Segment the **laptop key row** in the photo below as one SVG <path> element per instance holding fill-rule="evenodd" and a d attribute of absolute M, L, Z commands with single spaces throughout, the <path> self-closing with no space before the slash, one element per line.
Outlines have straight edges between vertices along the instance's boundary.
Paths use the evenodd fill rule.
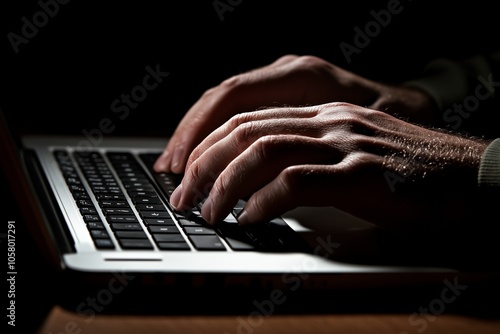
<path fill-rule="evenodd" d="M 117 249 L 108 231 L 111 230 L 121 249 L 142 250 L 152 250 L 154 243 L 159 250 L 189 250 L 193 248 L 201 251 L 205 250 L 224 251 L 227 244 L 233 251 L 307 251 L 304 243 L 288 225 L 279 217 L 264 224 L 243 229 L 238 225 L 235 217 L 244 205 L 244 201 L 240 200 L 234 208 L 233 213 L 215 227 L 208 225 L 201 216 L 199 207 L 183 212 L 176 212 L 167 204 L 170 196 L 180 180 L 178 175 L 153 172 L 152 165 L 158 154 L 140 154 L 140 159 L 151 173 L 152 181 L 134 155 L 128 152 L 107 152 L 106 156 L 111 166 L 100 152 L 74 152 L 73 156 L 97 201 L 99 208 L 106 219 L 102 220 L 67 151 L 58 149 L 54 153 L 66 181 L 80 210 L 96 249 Z"/>
<path fill-rule="evenodd" d="M 208 227 L 195 229 L 189 228 L 194 222 L 190 221 L 187 224 L 185 217 L 177 213 L 174 220 L 170 212 L 163 203 L 154 186 L 143 168 L 132 154 L 127 152 L 108 152 L 107 156 L 123 183 L 126 190 L 133 200 L 140 215 L 152 236 L 158 248 L 162 250 L 172 250 L 189 249 L 189 243 L 198 250 L 227 250 L 214 230 Z M 186 235 L 189 241 L 188 243 L 183 235 Z M 177 220 L 179 227 L 175 224 L 175 220 Z"/>
<path fill-rule="evenodd" d="M 298 233 L 294 230 L 280 217 L 271 220 L 254 226 L 243 228 L 239 225 L 236 218 L 246 202 L 241 198 L 234 207 L 232 213 L 222 221 L 218 223 L 214 230 L 217 235 L 224 239 L 231 249 L 237 251 L 249 251 L 254 250 L 268 252 L 311 252 L 310 246 L 305 241 Z M 175 174 L 154 172 L 153 166 L 159 155 L 158 153 L 141 153 L 139 157 L 154 178 L 162 193 L 168 202 L 172 193 L 180 181 L 180 176 Z M 195 209 L 180 213 L 177 212 L 180 224 L 185 224 L 191 226 L 202 227 L 206 224 L 200 214 L 200 203 Z"/>
<path fill-rule="evenodd" d="M 72 161 L 68 152 L 64 150 L 58 150 L 53 153 L 65 180 L 79 209 L 83 219 L 86 224 L 92 239 L 97 249 L 114 249 L 116 248 L 99 215 L 96 207 L 92 201 L 90 196 L 77 172 L 77 170 Z"/>
<path fill-rule="evenodd" d="M 185 228 L 183 235 L 158 196 L 156 191 L 141 167 L 131 155 L 123 153 L 109 153 L 108 158 L 125 191 L 121 190 L 119 183 L 101 153 L 97 152 L 75 152 L 74 157 L 94 195 L 102 212 L 105 216 L 105 221 L 109 226 L 119 244 L 122 249 L 153 249 L 152 240 L 160 250 L 191 250 L 190 244 L 198 250 L 225 250 L 226 248 L 215 233 L 206 228 L 202 229 Z M 115 246 L 88 194 L 84 197 L 80 194 L 86 191 L 80 180 L 78 190 L 73 193 L 79 193 L 77 202 L 96 247 L 100 249 L 113 249 Z M 64 161 L 61 165 L 72 165 L 71 160 L 65 151 L 57 151 L 55 156 L 62 157 Z M 78 177 L 76 170 L 71 166 L 72 175 L 68 175 L 67 182 L 71 181 L 70 177 Z M 127 194 L 139 215 L 138 217 L 127 199 Z M 189 238 L 190 243 L 186 242 L 185 235 Z M 181 228 L 189 224 L 180 224 Z M 141 220 L 146 229 L 140 224 Z"/>

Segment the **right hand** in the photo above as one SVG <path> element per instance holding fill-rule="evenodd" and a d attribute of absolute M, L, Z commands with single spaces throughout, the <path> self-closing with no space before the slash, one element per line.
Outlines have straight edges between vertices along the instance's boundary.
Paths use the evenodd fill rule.
<path fill-rule="evenodd" d="M 430 97 L 421 92 L 411 88 L 393 87 L 372 81 L 338 67 L 318 57 L 288 55 L 280 58 L 271 64 L 227 79 L 217 86 L 207 90 L 195 104 L 190 108 L 177 127 L 162 154 L 153 166 L 157 172 L 183 173 L 189 156 L 194 148 L 208 135 L 234 115 L 269 107 L 315 105 L 330 102 L 347 102 L 399 115 L 420 122 L 431 122 L 431 107 L 433 103 Z"/>
<path fill-rule="evenodd" d="M 190 210 L 204 198 L 201 214 L 209 224 L 218 224 L 229 214 L 239 199 L 248 199 L 237 219 L 242 226 L 269 220 L 299 206 L 331 206 L 390 230 L 406 232 L 434 228 L 453 228 L 469 222 L 471 213 L 475 215 L 485 207 L 478 195 L 477 178 L 481 157 L 489 142 L 455 135 L 442 131 L 432 130 L 409 123 L 383 112 L 345 103 L 329 103 L 310 107 L 289 107 L 273 108 L 237 115 L 213 132 L 194 149 L 188 160 L 185 174 L 180 185 L 171 195 L 170 202 L 177 211 Z"/>

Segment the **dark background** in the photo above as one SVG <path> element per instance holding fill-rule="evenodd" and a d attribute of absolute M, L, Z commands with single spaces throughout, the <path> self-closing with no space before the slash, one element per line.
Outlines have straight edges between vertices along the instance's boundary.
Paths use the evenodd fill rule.
<path fill-rule="evenodd" d="M 214 1 L 88 1 L 74 0 L 59 6 L 58 12 L 26 43 L 19 46 L 16 54 L 7 36 L 10 32 L 21 35 L 24 17 L 32 23 L 34 14 L 42 10 L 38 1 L 1 1 L 0 16 L 0 83 L 0 106 L 21 132 L 65 134 L 81 134 L 83 130 L 95 129 L 102 118 L 110 118 L 116 126 L 110 135 L 170 135 L 183 115 L 204 91 L 232 75 L 268 64 L 284 54 L 315 55 L 372 79 L 388 82 L 404 81 L 420 74 L 428 61 L 437 57 L 462 58 L 478 53 L 492 51 L 499 46 L 495 2 L 482 1 L 441 3 L 437 1 L 401 0 L 402 12 L 391 17 L 391 22 L 348 62 L 339 47 L 342 42 L 354 44 L 355 26 L 363 30 L 366 24 L 374 19 L 369 12 L 387 9 L 388 1 L 297 1 L 233 0 L 233 10 L 225 12 L 222 21 L 214 8 Z M 52 277 L 40 274 L 28 252 L 34 247 L 24 233 L 21 217 L 3 175 L 0 181 L 3 198 L 0 217 L 1 226 L 9 220 L 18 221 L 18 321 L 26 322 L 35 297 L 29 291 L 44 291 L 43 285 L 50 283 Z M 120 120 L 111 110 L 111 103 L 123 93 L 128 94 L 132 88 L 141 83 L 147 66 L 155 67 L 171 74 L 124 120 Z"/>
<path fill-rule="evenodd" d="M 352 61 L 348 63 L 339 46 L 342 41 L 354 45 L 355 26 L 363 30 L 367 23 L 374 20 L 370 12 L 385 9 L 391 1 L 295 1 L 233 0 L 233 10 L 224 12 L 222 22 L 214 7 L 214 1 L 70 1 L 59 9 L 27 44 L 21 44 L 17 55 L 7 37 L 10 32 L 21 35 L 24 16 L 33 23 L 33 15 L 41 10 L 40 3 L 33 1 L 4 1 L 0 10 L 2 29 L 1 78 L 2 84 L 0 105 L 17 120 L 21 129 L 32 132 L 71 133 L 81 134 L 82 130 L 96 128 L 103 117 L 111 118 L 117 128 L 109 135 L 158 133 L 168 135 L 186 111 L 206 89 L 237 73 L 268 64 L 286 53 L 317 55 L 347 69 L 377 80 L 396 82 L 417 76 L 429 60 L 441 56 L 457 58 L 494 49 L 498 29 L 493 2 L 480 1 L 446 4 L 435 1 L 400 0 L 401 13 L 392 16 L 389 25 L 381 30 L 360 53 L 352 55 Z M 170 75 L 158 88 L 150 92 L 145 100 L 122 122 L 111 110 L 111 102 L 142 82 L 148 65 L 154 68 L 156 64 Z M 227 0 L 218 1 L 229 4 Z"/>

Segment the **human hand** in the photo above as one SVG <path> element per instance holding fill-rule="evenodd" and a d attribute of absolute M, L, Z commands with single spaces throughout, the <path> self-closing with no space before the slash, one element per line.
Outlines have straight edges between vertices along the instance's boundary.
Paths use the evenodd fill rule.
<path fill-rule="evenodd" d="M 386 113 L 345 103 L 331 103 L 306 107 L 284 107 L 245 113 L 235 116 L 204 139 L 189 157 L 182 183 L 171 196 L 171 203 L 178 210 L 185 210 L 197 204 L 199 193 L 208 195 L 202 207 L 202 217 L 213 225 L 224 219 L 239 199 L 249 199 L 238 219 L 242 225 L 266 221 L 299 206 L 332 206 L 383 227 L 394 229 L 412 229 L 424 223 L 428 225 L 455 222 L 463 217 L 463 210 L 470 205 L 477 183 L 477 173 L 481 155 L 487 145 L 484 141 L 462 137 L 413 125 Z"/>
<path fill-rule="evenodd" d="M 280 58 L 270 65 L 237 75 L 206 91 L 194 105 L 190 108 L 177 127 L 163 153 L 157 161 L 154 167 L 156 171 L 180 173 L 184 172 L 187 159 L 192 150 L 209 134 L 231 117 L 240 113 L 254 111 L 261 108 L 288 106 L 305 106 L 333 102 L 347 102 L 380 110 L 424 123 L 431 123 L 433 103 L 429 96 L 413 88 L 391 86 L 372 81 L 338 67 L 322 59 L 312 56 L 302 56 L 288 55 Z"/>

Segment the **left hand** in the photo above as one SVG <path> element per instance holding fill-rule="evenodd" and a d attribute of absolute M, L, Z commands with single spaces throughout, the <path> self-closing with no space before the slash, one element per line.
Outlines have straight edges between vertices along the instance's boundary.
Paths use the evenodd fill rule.
<path fill-rule="evenodd" d="M 431 124 L 435 121 L 436 106 L 431 96 L 416 88 L 388 85 L 371 80 L 346 70 L 315 56 L 305 56 L 287 55 L 266 66 L 236 75 L 205 91 L 184 116 L 169 140 L 162 154 L 153 166 L 157 172 L 183 173 L 190 153 L 211 132 L 235 115 L 265 107 L 280 105 L 297 106 L 315 105 L 330 102 L 347 102 L 379 110 L 423 124 Z"/>
<path fill-rule="evenodd" d="M 470 200 L 475 188 L 480 157 L 487 145 L 484 141 L 470 139 L 413 125 L 383 112 L 345 103 L 331 103 L 309 107 L 268 109 L 236 115 L 208 136 L 194 150 L 187 161 L 186 172 L 181 184 L 171 196 L 171 203 L 178 210 L 190 209 L 199 199 L 198 194 L 208 195 L 202 209 L 202 216 L 212 225 L 224 219 L 239 199 L 249 199 L 238 220 L 242 225 L 266 221 L 299 206 L 332 206 L 383 227 L 406 229 L 417 227 L 424 222 L 430 224 L 446 222 L 452 223 L 461 218 L 463 209 Z"/>

